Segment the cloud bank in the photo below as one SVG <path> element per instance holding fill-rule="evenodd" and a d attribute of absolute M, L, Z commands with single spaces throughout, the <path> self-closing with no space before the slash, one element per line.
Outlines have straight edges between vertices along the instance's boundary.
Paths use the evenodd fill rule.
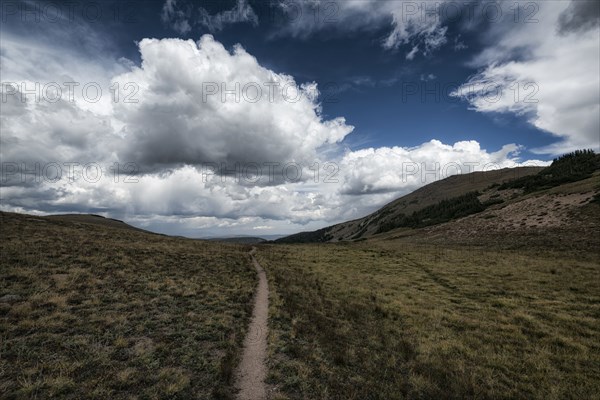
<path fill-rule="evenodd" d="M 248 234 L 291 233 L 361 216 L 400 196 L 428 183 L 457 173 L 519 165 L 518 146 L 508 145 L 496 152 L 487 151 L 474 141 L 446 144 L 433 140 L 414 147 L 385 147 L 352 151 L 344 147 L 344 139 L 354 129 L 341 118 L 326 119 L 321 112 L 318 87 L 312 82 L 298 83 L 291 76 L 268 69 L 239 45 L 230 51 L 208 34 L 198 41 L 174 39 L 144 39 L 139 42 L 142 64 L 120 63 L 118 67 L 105 69 L 113 76 L 101 76 L 107 85 L 120 88 L 117 92 L 105 91 L 119 98 L 94 109 L 80 96 L 55 100 L 43 96 L 39 99 L 3 84 L 2 93 L 6 98 L 1 115 L 2 139 L 0 154 L 2 161 L 1 205 L 4 210 L 40 213 L 55 212 L 93 212 L 124 219 L 137 225 L 166 232 L 200 236 L 231 234 L 231 229 Z M 39 78 L 11 68 L 6 72 L 11 79 L 32 81 Z M 60 74 L 76 74 L 71 71 L 49 69 L 44 80 L 62 82 Z M 136 85 L 136 95 L 125 101 L 132 92 L 125 87 L 127 83 Z M 17 65 L 6 62 L 9 53 L 2 51 L 2 65 Z M 72 71 L 85 70 L 82 64 L 74 63 Z M 208 167 L 226 165 L 226 173 Z"/>

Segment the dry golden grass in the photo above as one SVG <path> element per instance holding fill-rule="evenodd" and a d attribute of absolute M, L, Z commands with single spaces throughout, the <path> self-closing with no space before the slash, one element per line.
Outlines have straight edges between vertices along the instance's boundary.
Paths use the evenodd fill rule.
<path fill-rule="evenodd" d="M 274 399 L 575 399 L 600 398 L 600 255 L 593 243 L 566 251 L 551 251 L 552 247 L 521 241 L 520 251 L 506 250 L 506 243 L 476 247 L 456 241 L 438 247 L 412 237 L 397 239 L 390 237 L 352 243 L 309 245 L 260 245 L 257 256 L 270 278 L 269 385 L 275 388 Z M 247 256 L 248 247 L 167 237 L 119 227 L 118 223 L 100 224 L 57 218 L 46 218 L 0 213 L 0 398 L 189 399 L 232 398 L 232 378 L 249 318 L 256 278 Z M 591 204 L 581 211 L 595 213 Z"/>
<path fill-rule="evenodd" d="M 600 287 L 598 258 L 573 259 L 556 252 L 551 254 L 485 250 L 473 247 L 444 248 L 389 241 L 312 245 L 261 246 L 258 255 L 270 278 L 271 294 L 270 383 L 278 388 L 278 399 L 584 399 L 600 398 Z"/>
<path fill-rule="evenodd" d="M 4 399 L 39 398 L 157 399 L 230 398 L 233 392 L 232 375 L 249 318 L 256 279 L 244 247 L 160 236 L 110 225 L 82 223 L 60 218 L 46 218 L 0 213 L 0 397 Z"/>

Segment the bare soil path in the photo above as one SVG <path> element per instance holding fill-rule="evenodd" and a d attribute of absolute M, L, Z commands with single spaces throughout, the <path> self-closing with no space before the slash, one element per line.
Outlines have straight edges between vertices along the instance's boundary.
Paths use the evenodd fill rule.
<path fill-rule="evenodd" d="M 255 302 L 251 321 L 247 335 L 244 342 L 244 348 L 241 361 L 236 372 L 236 387 L 239 391 L 237 397 L 240 400 L 262 400 L 267 398 L 267 392 L 265 382 L 267 369 L 266 364 L 268 325 L 269 291 L 267 278 L 264 270 L 260 265 L 254 256 L 257 248 L 253 248 L 250 254 L 259 279 L 259 283 L 255 297 Z"/>

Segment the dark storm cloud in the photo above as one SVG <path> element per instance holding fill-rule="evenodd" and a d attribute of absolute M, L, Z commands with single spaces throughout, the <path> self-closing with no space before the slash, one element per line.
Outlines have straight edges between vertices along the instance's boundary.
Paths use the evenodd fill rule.
<path fill-rule="evenodd" d="M 591 1 L 583 0 L 572 0 L 571 3 L 565 11 L 560 15 L 558 23 L 559 25 L 559 32 L 562 34 L 566 34 L 572 32 L 582 32 L 593 28 L 599 25 L 600 21 L 600 3 L 596 0 Z"/>

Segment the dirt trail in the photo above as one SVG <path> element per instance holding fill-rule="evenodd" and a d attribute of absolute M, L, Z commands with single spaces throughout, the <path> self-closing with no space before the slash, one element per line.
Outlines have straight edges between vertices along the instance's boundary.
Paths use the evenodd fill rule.
<path fill-rule="evenodd" d="M 251 321 L 247 335 L 244 342 L 244 348 L 241 362 L 236 372 L 236 387 L 239 391 L 237 398 L 240 400 L 259 400 L 266 399 L 267 395 L 265 381 L 267 369 L 266 364 L 268 324 L 269 290 L 265 271 L 260 265 L 254 256 L 257 248 L 253 248 L 250 254 L 259 279 L 259 283 L 255 297 L 255 302 Z"/>

